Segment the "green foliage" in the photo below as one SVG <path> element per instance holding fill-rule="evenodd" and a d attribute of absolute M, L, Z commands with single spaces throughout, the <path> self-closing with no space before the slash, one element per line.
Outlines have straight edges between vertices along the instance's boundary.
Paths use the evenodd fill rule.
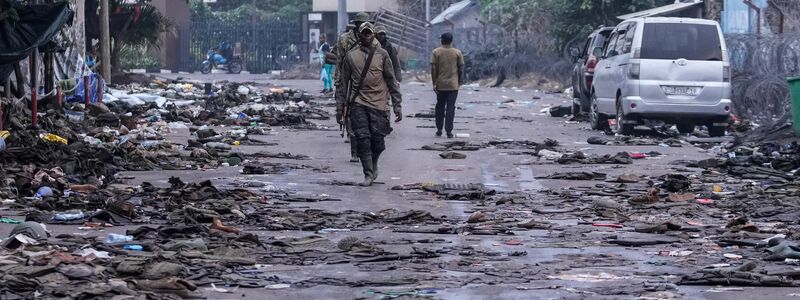
<path fill-rule="evenodd" d="M 212 19 L 214 16 L 209 6 L 202 0 L 189 0 L 189 4 L 192 15 L 192 19 Z"/>
<path fill-rule="evenodd" d="M 276 20 L 295 20 L 299 18 L 302 13 L 311 11 L 312 0 L 261 0 L 245 3 L 236 8 L 217 12 L 212 11 L 208 5 L 201 0 L 189 0 L 192 16 L 194 20 L 212 20 L 235 23 L 251 21 Z"/>
<path fill-rule="evenodd" d="M 600 25 L 612 26 L 618 23 L 616 16 L 668 4 L 674 2 L 673 0 L 480 0 L 483 16 L 486 21 L 503 27 L 506 31 L 516 33 L 520 32 L 539 33 L 544 30 L 553 38 L 558 49 L 565 47 L 572 40 L 587 34 Z"/>
<path fill-rule="evenodd" d="M 125 44 L 129 46 L 146 47 L 154 47 L 158 48 L 160 46 L 159 39 L 162 33 L 169 31 L 173 26 L 169 19 L 165 18 L 153 5 L 143 5 L 141 11 L 140 17 L 136 23 L 130 26 L 124 37 Z"/>
<path fill-rule="evenodd" d="M 124 46 L 121 50 L 119 56 L 121 68 L 129 70 L 132 69 L 146 69 L 151 70 L 160 68 L 160 64 L 158 59 L 147 52 L 147 48 L 136 46 Z"/>

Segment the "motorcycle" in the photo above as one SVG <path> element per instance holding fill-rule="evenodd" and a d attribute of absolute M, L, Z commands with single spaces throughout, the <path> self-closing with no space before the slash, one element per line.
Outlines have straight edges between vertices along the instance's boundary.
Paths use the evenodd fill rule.
<path fill-rule="evenodd" d="M 201 71 L 202 74 L 209 74 L 215 68 L 225 70 L 230 73 L 237 74 L 241 73 L 242 69 L 242 59 L 238 56 L 234 56 L 230 58 L 226 58 L 213 49 L 210 49 L 207 54 L 207 59 L 203 61 L 203 65 Z"/>

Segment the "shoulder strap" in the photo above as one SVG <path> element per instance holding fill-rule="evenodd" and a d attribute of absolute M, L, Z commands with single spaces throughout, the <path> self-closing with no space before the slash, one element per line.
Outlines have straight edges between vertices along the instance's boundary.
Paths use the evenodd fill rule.
<path fill-rule="evenodd" d="M 360 79 L 358 83 L 359 84 L 355 86 L 355 91 L 357 92 L 359 91 L 368 72 L 376 50 L 376 47 L 371 47 L 371 49 L 367 57 L 367 59 L 362 70 Z"/>

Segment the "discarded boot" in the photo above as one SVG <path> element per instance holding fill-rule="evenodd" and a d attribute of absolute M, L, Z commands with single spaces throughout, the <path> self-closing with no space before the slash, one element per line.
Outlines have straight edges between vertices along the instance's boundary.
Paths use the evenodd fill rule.
<path fill-rule="evenodd" d="M 629 203 L 634 205 L 649 204 L 656 203 L 660 201 L 660 197 L 659 196 L 660 190 L 659 188 L 653 187 L 647 194 L 635 197 L 629 199 Z"/>
<path fill-rule="evenodd" d="M 634 226 L 635 232 L 646 233 L 663 233 L 669 231 L 679 230 L 683 227 L 681 225 L 670 222 L 663 222 L 665 223 L 653 224 L 642 224 Z"/>
<path fill-rule="evenodd" d="M 477 223 L 484 222 L 487 220 L 487 216 L 483 213 L 479 211 L 476 211 L 468 218 L 467 223 Z"/>
<path fill-rule="evenodd" d="M 212 222 L 212 224 L 210 228 L 213 229 L 225 232 L 233 233 L 237 234 L 241 231 L 237 228 L 223 225 L 222 221 L 218 218 L 214 218 Z"/>
<path fill-rule="evenodd" d="M 443 152 L 439 154 L 440 157 L 444 159 L 464 159 L 467 157 L 466 154 L 455 152 L 451 152 Z"/>
<path fill-rule="evenodd" d="M 358 185 L 362 186 L 371 186 L 374 181 L 374 171 L 373 160 L 371 155 L 365 155 L 360 158 L 364 175 L 364 181 Z"/>
<path fill-rule="evenodd" d="M 660 187 L 670 192 L 676 193 L 679 192 L 684 192 L 689 190 L 691 186 L 691 182 L 687 176 L 680 174 L 668 174 L 658 178 L 663 181 Z"/>
<path fill-rule="evenodd" d="M 136 282 L 136 287 L 142 290 L 158 293 L 174 294 L 184 298 L 198 298 L 198 295 L 191 293 L 197 289 L 197 286 L 188 281 L 177 277 L 172 277 L 159 280 L 143 280 Z"/>
<path fill-rule="evenodd" d="M 525 222 L 516 224 L 518 227 L 528 229 L 548 229 L 552 227 L 552 224 L 548 223 L 549 222 L 538 221 L 534 219 L 532 219 Z"/>

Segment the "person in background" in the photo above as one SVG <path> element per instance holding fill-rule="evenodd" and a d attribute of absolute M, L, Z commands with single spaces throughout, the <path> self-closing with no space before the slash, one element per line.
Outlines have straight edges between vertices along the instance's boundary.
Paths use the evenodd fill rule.
<path fill-rule="evenodd" d="M 329 93 L 333 92 L 333 76 L 334 64 L 331 64 L 326 61 L 326 55 L 331 52 L 332 49 L 326 40 L 326 35 L 321 33 L 319 40 L 321 45 L 319 49 L 318 48 L 320 62 L 324 65 L 321 72 L 321 78 L 323 82 L 324 90 L 323 88 L 322 93 Z"/>
<path fill-rule="evenodd" d="M 453 35 L 449 32 L 441 35 L 441 42 L 442 46 L 433 50 L 431 64 L 431 74 L 434 92 L 437 94 L 437 101 L 435 109 L 436 135 L 438 137 L 442 135 L 442 126 L 446 131 L 448 138 L 453 138 L 453 123 L 455 111 L 455 105 L 459 88 L 463 81 L 464 58 L 462 52 L 458 49 L 452 47 Z"/>
<path fill-rule="evenodd" d="M 376 38 L 380 43 L 383 49 L 387 51 L 391 59 L 394 69 L 395 77 L 398 82 L 402 82 L 402 71 L 398 57 L 397 50 L 393 45 L 387 38 L 387 32 L 385 26 L 379 24 L 376 28 L 377 33 Z"/>

